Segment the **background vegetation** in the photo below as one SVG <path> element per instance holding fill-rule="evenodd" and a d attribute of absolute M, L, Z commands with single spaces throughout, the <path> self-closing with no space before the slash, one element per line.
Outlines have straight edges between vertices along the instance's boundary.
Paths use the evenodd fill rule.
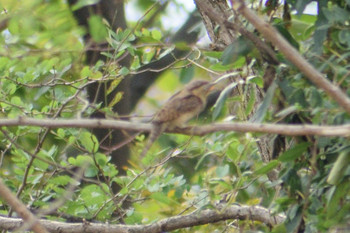
<path fill-rule="evenodd" d="M 224 76 L 221 94 L 210 95 L 207 111 L 191 123 L 198 125 L 214 122 L 238 122 L 328 125 L 343 125 L 345 130 L 349 128 L 350 116 L 329 94 L 311 82 L 274 45 L 270 43 L 242 16 L 223 1 L 219 1 L 232 16 L 229 21 L 248 31 L 274 51 L 276 58 L 269 58 L 238 30 L 232 30 L 229 44 L 222 35 L 223 24 L 215 25 L 209 41 L 207 37 L 208 22 L 203 26 L 201 18 L 206 12 L 190 12 L 178 1 L 93 1 L 30 0 L 22 1 L 0 0 L 0 115 L 2 120 L 34 118 L 44 120 L 69 119 L 74 123 L 86 118 L 120 119 L 134 122 L 147 121 L 147 117 L 159 108 L 166 98 L 173 94 L 192 79 L 214 80 Z M 163 134 L 143 159 L 138 158 L 146 139 L 146 134 L 123 130 L 34 126 L 19 123 L 15 126 L 0 125 L 0 172 L 2 181 L 36 217 L 63 222 L 95 222 L 132 225 L 147 225 L 170 217 L 218 209 L 218 204 L 225 206 L 218 213 L 231 206 L 263 206 L 271 215 L 282 216 L 283 221 L 271 223 L 240 217 L 226 219 L 215 223 L 206 222 L 175 228 L 179 232 L 324 232 L 346 230 L 350 216 L 350 167 L 349 130 L 346 136 L 319 136 L 308 133 L 292 136 L 272 134 L 228 132 L 217 131 L 200 137 L 181 134 Z M 334 85 L 350 96 L 350 0 L 328 0 L 310 1 L 295 0 L 262 2 L 252 0 L 245 2 L 255 13 L 275 27 L 289 43 Z M 16 215 L 7 201 L 1 201 L 0 213 L 9 218 Z M 189 16 L 182 26 L 169 27 L 171 21 L 177 21 L 176 13 Z M 310 2 L 315 14 L 303 12 Z M 129 17 L 130 12 L 141 12 L 140 18 Z M 132 9 L 125 16 L 124 3 Z M 1 229 L 14 230 L 1 224 Z"/>

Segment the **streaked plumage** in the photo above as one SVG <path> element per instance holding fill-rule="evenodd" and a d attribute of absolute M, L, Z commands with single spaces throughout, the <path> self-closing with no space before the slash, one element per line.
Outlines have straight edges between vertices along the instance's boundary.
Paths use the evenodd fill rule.
<path fill-rule="evenodd" d="M 206 105 L 206 99 L 212 88 L 213 84 L 207 81 L 201 80 L 197 80 L 191 82 L 187 85 L 183 89 L 172 96 L 155 115 L 152 121 L 153 127 L 150 134 L 149 139 L 144 148 L 141 154 L 141 158 L 145 156 L 147 152 L 153 143 L 160 135 L 164 130 L 169 129 L 174 129 L 178 127 L 182 127 L 191 119 L 197 116 L 201 112 L 202 112 Z"/>

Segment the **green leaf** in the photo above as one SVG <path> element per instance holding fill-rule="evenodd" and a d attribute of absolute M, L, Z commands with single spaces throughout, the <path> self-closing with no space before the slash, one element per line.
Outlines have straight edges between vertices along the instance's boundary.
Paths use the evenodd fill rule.
<path fill-rule="evenodd" d="M 106 26 L 103 22 L 103 20 L 100 16 L 96 15 L 93 15 L 88 19 L 89 31 L 93 39 L 97 42 L 101 42 L 105 40 L 108 35 L 107 31 Z"/>
<path fill-rule="evenodd" d="M 304 14 L 299 17 L 300 16 L 292 16 L 292 24 L 290 30 L 289 29 L 290 32 L 296 40 L 301 41 L 308 39 L 311 36 L 315 29 L 314 24 L 317 19 L 317 16 L 313 15 L 308 15 Z"/>
<path fill-rule="evenodd" d="M 334 218 L 334 217 L 344 206 L 344 204 L 348 204 L 345 200 L 349 194 L 350 190 L 350 184 L 348 180 L 343 180 L 341 183 L 336 186 L 331 187 L 329 195 L 325 213 L 327 214 L 327 218 L 330 219 Z"/>
<path fill-rule="evenodd" d="M 246 64 L 246 60 L 244 56 L 240 57 L 232 63 L 230 64 L 224 65 L 220 63 L 216 63 L 216 64 L 210 66 L 209 68 L 212 70 L 221 72 L 224 71 L 231 71 L 233 69 L 237 69 L 241 68 Z"/>
<path fill-rule="evenodd" d="M 126 212 L 130 214 L 125 218 L 125 223 L 128 224 L 134 224 L 141 223 L 143 218 L 143 217 L 142 213 L 136 211 L 131 213 L 131 211 L 128 211 Z M 132 208 L 131 210 L 133 210 Z"/>
<path fill-rule="evenodd" d="M 65 130 L 61 128 L 59 128 L 58 130 L 57 128 L 57 133 L 58 137 L 63 138 L 65 138 Z"/>
<path fill-rule="evenodd" d="M 119 172 L 113 164 L 108 164 L 108 165 L 103 167 L 103 171 L 105 176 L 112 177 L 113 177 L 117 176 Z M 137 184 L 140 180 L 137 180 L 139 181 L 136 181 Z M 135 182 L 134 185 L 135 187 Z"/>
<path fill-rule="evenodd" d="M 176 46 L 172 46 L 168 48 L 163 51 L 158 55 L 158 59 L 162 58 L 174 51 L 175 47 Z"/>
<path fill-rule="evenodd" d="M 253 83 L 260 87 L 261 88 L 263 88 L 264 84 L 264 80 L 260 77 L 255 76 L 251 76 L 246 78 L 248 84 L 249 83 Z"/>
<path fill-rule="evenodd" d="M 123 67 L 119 70 L 118 74 L 125 76 L 129 74 L 130 71 L 129 70 L 127 67 Z"/>
<path fill-rule="evenodd" d="M 169 205 L 176 203 L 176 202 L 164 194 L 160 192 L 155 192 L 157 193 L 153 193 L 150 195 L 150 199 L 151 198 L 162 203 Z"/>
<path fill-rule="evenodd" d="M 322 96 L 316 88 L 313 88 L 311 92 L 310 99 L 310 103 L 311 107 L 315 108 L 318 107 L 322 107 L 323 100 Z"/>
<path fill-rule="evenodd" d="M 204 50 L 203 53 L 203 55 L 211 58 L 220 59 L 222 56 L 223 51 L 222 53 L 222 51 L 218 51 L 206 50 L 208 51 Z"/>
<path fill-rule="evenodd" d="M 232 89 L 236 87 L 238 83 L 234 82 L 232 83 L 228 86 L 221 92 L 219 97 L 216 102 L 214 106 L 214 110 L 212 115 L 212 119 L 215 120 L 219 115 L 222 109 L 229 94 L 232 90 Z"/>
<path fill-rule="evenodd" d="M 263 121 L 267 112 L 268 109 L 271 105 L 275 92 L 277 85 L 274 81 L 268 89 L 265 97 L 263 101 L 259 107 L 258 108 L 255 114 L 251 117 L 250 121 L 253 122 L 259 123 Z"/>
<path fill-rule="evenodd" d="M 295 112 L 297 112 L 298 108 L 297 106 L 293 105 L 291 106 L 290 106 L 286 108 L 281 110 L 280 112 L 276 113 L 275 117 L 282 118 L 283 118 Z"/>
<path fill-rule="evenodd" d="M 84 187 L 81 191 L 81 196 L 80 196 L 84 201 L 85 204 L 91 208 L 95 208 L 97 209 L 99 204 L 100 205 L 103 204 L 103 203 L 107 198 L 103 192 L 102 191 L 100 187 L 94 184 L 92 184 Z"/>
<path fill-rule="evenodd" d="M 117 92 L 112 100 L 108 105 L 110 107 L 116 106 L 114 105 L 116 104 L 122 99 L 123 95 L 123 93 L 121 92 Z"/>
<path fill-rule="evenodd" d="M 286 162 L 293 161 L 299 157 L 305 152 L 306 152 L 308 148 L 311 144 L 309 142 L 305 142 L 303 143 L 297 144 L 297 145 L 283 153 L 278 159 L 278 160 L 282 162 Z"/>
<path fill-rule="evenodd" d="M 140 60 L 141 59 L 137 56 L 135 56 L 131 65 L 130 69 L 133 71 L 134 71 L 141 67 Z"/>
<path fill-rule="evenodd" d="M 93 156 L 95 156 L 95 159 L 96 161 L 99 166 L 103 167 L 107 164 L 108 160 L 106 155 L 101 153 L 97 153 Z"/>
<path fill-rule="evenodd" d="M 239 59 L 238 58 L 238 57 L 243 56 L 245 56 L 252 50 L 253 46 L 251 41 L 250 41 L 242 36 L 237 39 L 231 44 L 226 47 L 223 53 L 221 58 L 222 60 L 222 65 L 227 65 Z"/>
<path fill-rule="evenodd" d="M 85 132 L 87 131 L 80 133 L 79 139 L 78 139 L 81 144 L 87 151 L 96 153 L 99 147 L 99 143 L 95 135 L 94 135 L 89 132 Z"/>
<path fill-rule="evenodd" d="M 43 172 L 47 170 L 49 166 L 50 165 L 45 162 L 41 160 L 37 159 L 35 160 L 34 160 L 33 164 L 35 168 Z M 36 156 L 46 159 L 46 156 L 41 153 L 40 153 Z"/>
<path fill-rule="evenodd" d="M 22 106 L 23 104 L 22 99 L 20 98 L 21 97 L 15 96 L 11 98 L 11 102 L 13 105 Z"/>
<path fill-rule="evenodd" d="M 142 59 L 141 60 L 143 64 L 147 64 L 151 62 L 153 57 L 154 57 L 156 51 L 154 50 L 156 49 L 150 48 L 149 48 L 145 50 L 142 55 Z"/>
<path fill-rule="evenodd" d="M 277 167 L 279 165 L 279 161 L 277 160 L 273 160 L 269 162 L 269 163 L 258 169 L 254 172 L 254 175 L 258 176 L 261 175 L 266 174 L 270 171 Z"/>
<path fill-rule="evenodd" d="M 72 161 L 72 165 L 81 166 L 86 165 L 84 164 L 89 164 L 89 165 L 93 164 L 93 161 L 91 157 L 86 155 L 79 155 L 75 158 L 70 157 L 69 160 L 71 163 Z"/>
<path fill-rule="evenodd" d="M 342 179 L 343 175 L 344 177 L 345 169 L 349 166 L 350 162 L 350 147 L 344 149 L 339 155 L 331 170 L 327 179 L 327 182 L 330 184 L 335 185 L 339 183 Z"/>
<path fill-rule="evenodd" d="M 101 0 L 79 0 L 72 6 L 71 10 L 72 8 L 72 11 L 75 11 L 82 8 L 86 6 L 93 5 L 99 2 Z"/>
<path fill-rule="evenodd" d="M 299 50 L 300 46 L 299 44 L 290 33 L 287 29 L 286 30 L 285 23 L 280 19 L 275 19 L 274 22 L 274 26 L 279 32 L 292 46 L 298 50 Z"/>
<path fill-rule="evenodd" d="M 94 166 L 90 166 L 86 168 L 84 172 L 84 176 L 87 177 L 91 177 L 89 178 L 96 177 L 98 174 L 98 169 Z"/>
<path fill-rule="evenodd" d="M 300 206 L 296 205 L 295 205 L 290 209 L 288 211 L 287 216 L 287 220 L 285 223 L 286 228 L 288 233 L 291 233 L 296 232 L 297 227 L 299 226 L 303 216 L 302 213 L 302 209 Z"/>
<path fill-rule="evenodd" d="M 221 178 L 229 174 L 230 168 L 228 164 L 223 165 L 225 166 L 218 166 L 216 169 L 216 173 L 219 178 Z"/>
<path fill-rule="evenodd" d="M 64 186 L 68 184 L 72 179 L 70 176 L 66 175 L 59 175 L 61 176 L 57 176 L 50 179 L 50 183 L 52 183 L 56 185 L 59 185 Z"/>
<path fill-rule="evenodd" d="M 11 82 L 7 82 L 5 81 L 1 84 L 3 84 L 2 86 L 2 90 L 6 93 L 10 95 L 12 95 L 16 92 L 17 88 L 16 84 L 15 84 Z"/>
<path fill-rule="evenodd" d="M 93 71 L 91 71 L 89 66 L 84 66 L 84 67 L 80 72 L 80 76 L 81 78 L 85 78 L 91 76 L 92 72 Z"/>
<path fill-rule="evenodd" d="M 118 78 L 114 80 L 109 84 L 109 86 L 107 90 L 107 95 L 108 95 L 114 91 L 117 86 L 118 86 L 122 79 L 120 78 Z"/>
<path fill-rule="evenodd" d="M 189 66 L 191 67 L 186 67 L 182 69 L 181 70 L 180 75 L 180 79 L 181 83 L 187 83 L 192 80 L 194 76 L 195 70 L 193 66 Z"/>
<path fill-rule="evenodd" d="M 302 106 L 303 108 L 307 108 L 309 105 L 307 101 L 305 100 L 307 100 L 305 95 L 304 90 L 300 89 L 297 89 L 297 90 L 293 92 L 291 96 L 287 97 L 288 101 L 292 104 L 298 104 Z"/>
<path fill-rule="evenodd" d="M 153 38 L 157 40 L 161 40 L 162 36 L 162 34 L 159 30 L 155 30 L 155 29 L 151 31 L 151 34 Z"/>

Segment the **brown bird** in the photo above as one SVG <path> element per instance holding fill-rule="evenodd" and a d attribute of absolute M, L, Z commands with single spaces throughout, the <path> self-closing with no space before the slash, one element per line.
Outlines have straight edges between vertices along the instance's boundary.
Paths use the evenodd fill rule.
<path fill-rule="evenodd" d="M 186 85 L 183 89 L 172 96 L 155 115 L 152 121 L 152 129 L 148 141 L 145 146 L 141 154 L 141 158 L 145 156 L 148 150 L 149 150 L 153 143 L 160 135 L 165 130 L 172 130 L 176 128 L 180 128 L 184 126 L 188 121 L 202 112 L 206 105 L 206 98 L 213 88 L 214 84 L 207 81 L 201 80 L 195 80 Z"/>

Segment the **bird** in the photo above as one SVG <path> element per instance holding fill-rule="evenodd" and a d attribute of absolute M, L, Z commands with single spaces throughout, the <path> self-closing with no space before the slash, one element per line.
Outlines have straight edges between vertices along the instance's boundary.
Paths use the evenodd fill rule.
<path fill-rule="evenodd" d="M 184 127 L 187 122 L 191 119 L 199 115 L 204 109 L 206 105 L 206 101 L 207 97 L 211 92 L 215 84 L 208 81 L 202 80 L 194 80 L 188 84 L 181 90 L 176 93 L 166 101 L 159 111 L 155 114 L 151 122 L 152 126 L 149 138 L 142 151 L 140 155 L 141 159 L 145 156 L 152 145 L 159 136 L 166 130 L 172 130 Z"/>

